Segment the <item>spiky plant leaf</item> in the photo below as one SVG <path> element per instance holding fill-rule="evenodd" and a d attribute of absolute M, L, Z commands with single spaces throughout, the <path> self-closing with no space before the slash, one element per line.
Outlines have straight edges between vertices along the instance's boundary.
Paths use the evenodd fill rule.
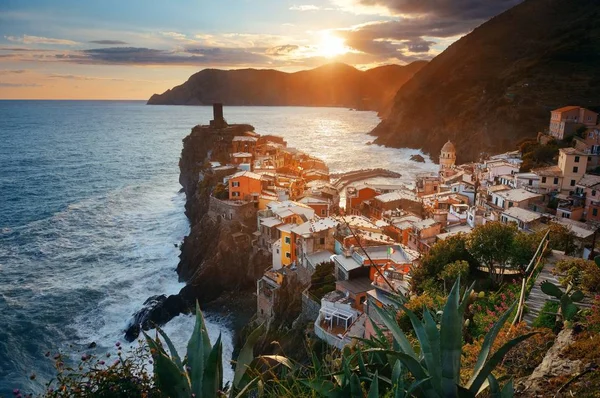
<path fill-rule="evenodd" d="M 249 335 L 246 341 L 239 354 L 236 365 L 234 375 L 233 385 L 236 389 L 241 387 L 240 383 L 248 368 L 254 358 L 253 350 L 255 345 L 263 333 L 264 327 L 262 324 Z"/>
<path fill-rule="evenodd" d="M 196 319 L 195 326 L 187 347 L 187 366 L 189 366 L 188 372 L 192 388 L 192 392 L 198 397 L 202 396 L 203 384 L 203 378 L 205 365 L 212 349 L 210 342 L 203 315 L 200 309 L 198 302 L 196 302 Z"/>
<path fill-rule="evenodd" d="M 359 377 L 354 373 L 353 373 L 350 378 L 350 396 L 353 398 L 363 398 L 363 392 L 360 381 Z"/>
<path fill-rule="evenodd" d="M 562 297 L 563 293 L 561 289 L 554 284 L 550 282 L 546 281 L 543 281 L 540 286 L 542 291 L 543 292 L 548 295 L 552 296 L 558 299 Z"/>
<path fill-rule="evenodd" d="M 387 311 L 386 311 L 376 306 L 372 308 L 374 308 L 377 313 L 384 324 L 392 334 L 395 342 L 403 352 L 409 355 L 415 359 L 419 358 L 418 357 L 413 348 L 411 344 L 397 323 L 395 317 Z"/>
<path fill-rule="evenodd" d="M 471 382 L 467 383 L 467 388 L 474 394 L 478 393 L 484 382 L 494 369 L 502 360 L 508 351 L 521 342 L 538 333 L 534 332 L 532 333 L 528 333 L 510 340 L 501 347 L 492 355 L 479 372 L 476 378 Z"/>
<path fill-rule="evenodd" d="M 184 370 L 182 362 L 180 357 L 174 345 L 168 336 L 161 328 L 157 326 L 156 329 L 158 333 L 162 336 L 166 343 L 169 349 L 170 355 L 173 361 L 178 367 L 179 369 L 183 371 Z"/>
<path fill-rule="evenodd" d="M 191 394 L 190 383 L 185 372 L 181 371 L 173 361 L 167 356 L 160 352 L 154 359 L 154 370 L 157 386 L 168 396 L 172 398 L 188 398 Z"/>
<path fill-rule="evenodd" d="M 379 391 L 378 376 L 378 372 L 376 371 L 373 377 L 367 398 L 379 398 Z"/>
<path fill-rule="evenodd" d="M 440 332 L 440 344 L 441 372 L 442 378 L 441 383 L 443 396 L 454 396 L 458 395 L 457 386 L 459 383 L 461 352 L 462 352 L 462 317 L 459 310 L 459 300 L 460 278 L 459 276 L 452 288 L 443 311 Z"/>
<path fill-rule="evenodd" d="M 496 378 L 493 374 L 489 374 L 488 378 L 490 393 L 490 398 L 501 398 L 501 390 L 498 382 Z"/>
<path fill-rule="evenodd" d="M 514 396 L 514 389 L 513 380 L 511 377 L 506 384 L 504 386 L 501 392 L 501 398 L 513 398 Z"/>
<path fill-rule="evenodd" d="M 512 312 L 516 304 L 515 301 L 509 308 L 499 319 L 492 327 L 485 336 L 477 361 L 474 367 L 473 373 L 470 379 L 468 384 L 478 377 L 485 364 L 492 349 L 495 339 L 505 323 Z"/>
<path fill-rule="evenodd" d="M 220 334 L 210 353 L 206 362 L 203 376 L 202 397 L 217 397 L 218 392 L 222 387 L 223 374 L 222 361 L 222 347 L 221 334 Z M 193 380 L 192 385 L 193 387 Z"/>

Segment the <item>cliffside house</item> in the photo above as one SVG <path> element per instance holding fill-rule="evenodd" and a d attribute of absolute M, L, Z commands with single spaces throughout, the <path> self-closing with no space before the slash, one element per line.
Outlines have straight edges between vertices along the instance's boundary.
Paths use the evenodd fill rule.
<path fill-rule="evenodd" d="M 584 214 L 586 221 L 600 222 L 600 176 L 588 174 L 586 174 L 578 181 L 576 188 L 576 194 L 582 197 L 585 201 Z"/>
<path fill-rule="evenodd" d="M 511 208 L 504 210 L 501 215 L 500 220 L 504 223 L 509 223 L 511 222 L 517 224 L 519 230 L 530 232 L 534 231 L 542 224 L 543 216 L 542 214 L 522 208 L 518 207 L 511 207 Z"/>
<path fill-rule="evenodd" d="M 231 154 L 238 153 L 249 153 L 254 156 L 256 148 L 258 137 L 243 135 L 245 136 L 237 136 L 233 137 L 231 145 Z"/>
<path fill-rule="evenodd" d="M 228 181 L 229 195 L 229 200 L 237 200 L 257 202 L 262 190 L 262 177 L 255 173 L 248 171 L 241 171 L 231 176 Z"/>
<path fill-rule="evenodd" d="M 549 134 L 559 140 L 563 139 L 567 136 L 574 134 L 578 127 L 583 126 L 591 127 L 597 125 L 598 113 L 594 112 L 582 107 L 576 106 L 565 106 L 551 111 L 551 115 L 549 129 Z"/>
<path fill-rule="evenodd" d="M 247 165 L 246 168 L 247 168 L 249 172 L 252 164 L 253 155 L 251 153 L 243 152 L 236 152 L 231 155 L 231 159 L 233 164 L 238 166 L 243 165 Z"/>

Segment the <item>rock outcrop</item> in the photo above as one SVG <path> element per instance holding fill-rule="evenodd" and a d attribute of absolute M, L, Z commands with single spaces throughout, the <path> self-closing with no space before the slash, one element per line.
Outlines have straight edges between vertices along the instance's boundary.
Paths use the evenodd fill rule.
<path fill-rule="evenodd" d="M 201 305 L 216 299 L 225 292 L 236 292 L 251 295 L 254 290 L 256 281 L 270 264 L 270 259 L 260 252 L 253 252 L 251 244 L 251 234 L 256 228 L 256 218 L 232 222 L 209 216 L 210 199 L 213 188 L 222 180 L 211 170 L 209 158 L 216 159 L 225 157 L 232 138 L 247 131 L 254 131 L 251 125 L 232 125 L 222 129 L 214 129 L 207 126 L 196 126 L 183 141 L 183 147 L 180 163 L 180 181 L 186 196 L 186 214 L 190 222 L 190 234 L 183 240 L 177 272 L 180 280 L 187 283 L 176 296 L 155 296 L 148 299 L 141 310 L 134 314 L 125 332 L 128 341 L 137 338 L 141 330 L 147 330 L 155 325 L 162 325 L 181 313 L 191 311 L 197 300 Z"/>
<path fill-rule="evenodd" d="M 568 105 L 577 105 L 594 109 L 600 105 L 600 75 L 597 70 L 600 59 L 600 3 L 596 0 L 526 0 L 513 8 L 483 24 L 450 46 L 426 65 L 398 91 L 391 111 L 373 132 L 377 136 L 376 143 L 397 147 L 421 148 L 427 153 L 437 156 L 443 144 L 449 139 L 457 145 L 458 163 L 477 160 L 481 152 L 497 153 L 503 150 L 513 150 L 518 142 L 525 138 L 532 138 L 549 126 L 550 110 Z"/>

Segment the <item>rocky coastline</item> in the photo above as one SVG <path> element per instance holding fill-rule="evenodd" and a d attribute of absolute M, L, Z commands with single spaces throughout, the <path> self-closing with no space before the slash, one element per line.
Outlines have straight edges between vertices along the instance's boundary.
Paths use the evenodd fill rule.
<path fill-rule="evenodd" d="M 148 330 L 157 325 L 163 325 L 175 316 L 192 311 L 196 301 L 204 308 L 225 315 L 229 313 L 229 306 L 221 298 L 235 293 L 235 302 L 246 303 L 255 301 L 254 294 L 256 281 L 270 264 L 270 259 L 259 252 L 255 253 L 251 245 L 251 235 L 256 227 L 256 219 L 248 219 L 238 222 L 221 222 L 220 218 L 211 218 L 208 213 L 211 193 L 222 178 L 211 170 L 209 158 L 216 159 L 227 156 L 226 148 L 231 144 L 224 137 L 233 136 L 248 131 L 254 131 L 254 127 L 246 124 L 237 124 L 219 128 L 208 126 L 195 126 L 189 135 L 183 139 L 183 148 L 179 164 L 180 170 L 180 183 L 186 196 L 185 212 L 190 224 L 190 232 L 180 246 L 181 252 L 177 272 L 179 280 L 186 283 L 178 294 L 167 296 L 163 295 L 150 297 L 141 309 L 133 315 L 125 331 L 125 338 L 131 342 L 138 337 L 142 330 Z M 253 311 L 241 311 L 239 315 L 244 322 L 237 326 L 241 328 L 253 316 L 254 306 L 249 306 Z M 241 307 L 249 307 L 243 303 Z"/>

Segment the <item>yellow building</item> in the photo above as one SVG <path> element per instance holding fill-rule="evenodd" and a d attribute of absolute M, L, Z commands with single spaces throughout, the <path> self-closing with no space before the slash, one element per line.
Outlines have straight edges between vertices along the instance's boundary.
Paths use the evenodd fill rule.
<path fill-rule="evenodd" d="M 281 236 L 280 241 L 281 251 L 280 249 L 281 263 L 282 266 L 288 266 L 293 263 L 296 259 L 295 250 L 295 244 L 292 229 L 296 224 L 284 224 L 276 228 L 280 231 Z"/>
<path fill-rule="evenodd" d="M 574 148 L 561 148 L 559 151 L 558 166 L 562 172 L 563 177 L 562 186 L 562 191 L 575 191 L 577 182 L 582 178 L 586 171 L 588 159 L 588 155 L 579 151 Z"/>

